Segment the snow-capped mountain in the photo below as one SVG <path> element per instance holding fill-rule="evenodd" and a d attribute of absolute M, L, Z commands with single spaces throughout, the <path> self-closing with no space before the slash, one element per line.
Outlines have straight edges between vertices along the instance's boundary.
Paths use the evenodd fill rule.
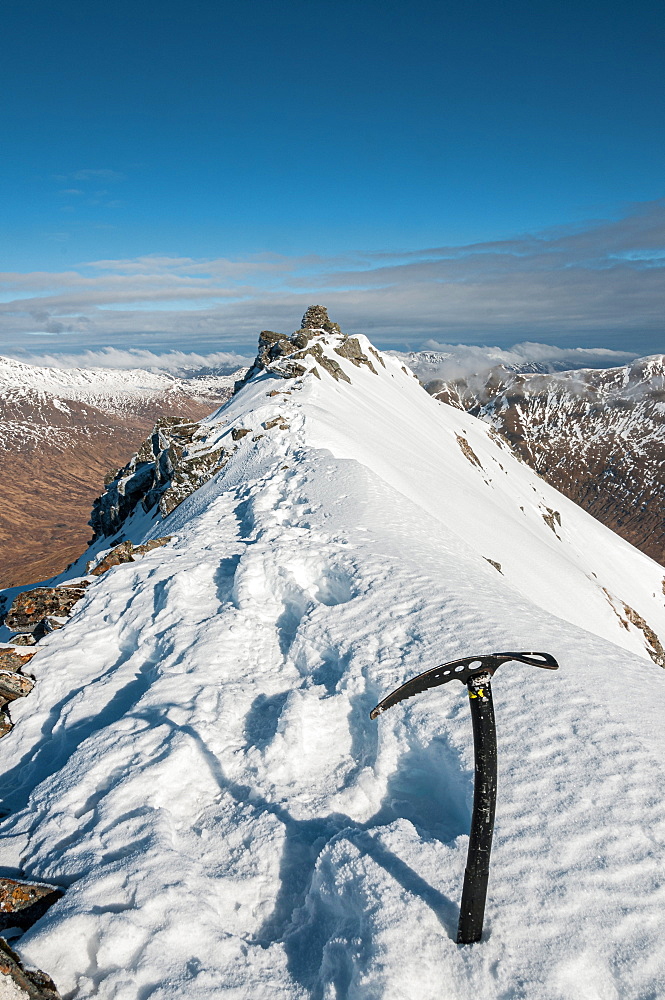
<path fill-rule="evenodd" d="M 126 460 L 158 418 L 169 414 L 196 419 L 211 411 L 230 395 L 236 376 L 210 375 L 181 379 L 169 374 L 137 370 L 44 368 L 0 357 L 0 459 L 5 473 L 1 482 L 0 541 L 3 559 L 0 574 L 0 585 L 24 583 L 58 572 L 83 549 L 90 536 L 87 523 L 91 501 L 99 491 L 105 474 Z"/>
<path fill-rule="evenodd" d="M 658 355 L 638 360 L 629 365 L 604 370 L 584 369 L 551 374 L 529 374 L 498 365 L 486 373 L 445 382 L 432 381 L 427 388 L 439 400 L 464 409 L 487 422 L 510 444 L 514 451 L 548 482 L 651 557 L 665 565 L 665 355 Z"/>
<path fill-rule="evenodd" d="M 108 486 L 96 542 L 60 581 L 87 585 L 65 626 L 45 635 L 28 667 L 36 682 L 30 696 L 12 702 L 13 729 L 0 743 L 6 816 L 0 827 L 2 856 L 27 876 L 66 887 L 64 895 L 15 945 L 24 959 L 52 975 L 62 994 L 77 1000 L 315 998 L 452 1000 L 659 997 L 663 981 L 662 840 L 665 804 L 658 791 L 665 775 L 663 569 L 552 488 L 510 452 L 488 425 L 427 395 L 409 370 L 359 337 L 345 338 L 316 307 L 293 337 L 264 332 L 255 366 L 232 399 L 172 444 L 158 432 Z M 482 943 L 463 949 L 454 942 L 474 780 L 470 725 L 464 689 L 453 682 L 398 706 L 373 723 L 368 713 L 384 694 L 413 674 L 456 657 L 503 649 L 542 649 L 558 657 L 556 674 L 514 663 L 503 666 L 493 681 L 499 737 L 499 801 L 485 935 Z M 120 540 L 135 559 L 105 571 Z"/>

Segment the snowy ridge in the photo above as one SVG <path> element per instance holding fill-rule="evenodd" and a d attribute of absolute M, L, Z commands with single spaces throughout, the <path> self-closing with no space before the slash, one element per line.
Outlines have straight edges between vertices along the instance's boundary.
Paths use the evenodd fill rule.
<path fill-rule="evenodd" d="M 661 710 L 665 678 L 641 619 L 659 642 L 665 634 L 662 569 L 564 498 L 494 440 L 488 426 L 429 397 L 402 365 L 357 337 L 359 353 L 340 335 L 309 329 L 306 345 L 264 360 L 240 391 L 209 419 L 196 447 L 229 450 L 224 468 L 165 518 L 137 512 L 124 527 L 134 541 L 170 534 L 172 543 L 94 580 L 67 626 L 43 640 L 31 665 L 38 684 L 14 710 L 15 729 L 1 744 L 8 815 L 0 835 L 28 875 L 68 885 L 66 895 L 17 943 L 22 956 L 52 974 L 62 993 L 73 998 L 354 998 L 431 998 L 491 1000 L 658 997 L 665 989 L 662 853 L 665 811 L 661 795 L 665 755 Z M 505 648 L 547 649 L 562 663 L 556 675 L 513 663 L 500 668 L 494 684 L 499 736 L 499 805 L 485 940 L 471 949 L 454 942 L 472 794 L 470 723 L 463 688 L 452 683 L 369 721 L 368 712 L 383 694 L 412 674 L 458 656 Z M 68 574 L 81 573 L 101 543 Z"/>
<path fill-rule="evenodd" d="M 110 408 L 112 413 L 123 398 L 140 398 L 160 392 L 182 389 L 193 382 L 201 394 L 216 390 L 222 382 L 226 385 L 232 384 L 236 376 L 210 375 L 193 379 L 185 379 L 170 374 L 137 369 L 89 368 L 65 368 L 43 367 L 27 364 L 10 358 L 0 357 L 0 394 L 12 391 L 39 393 L 65 400 L 87 401 L 101 409 Z"/>

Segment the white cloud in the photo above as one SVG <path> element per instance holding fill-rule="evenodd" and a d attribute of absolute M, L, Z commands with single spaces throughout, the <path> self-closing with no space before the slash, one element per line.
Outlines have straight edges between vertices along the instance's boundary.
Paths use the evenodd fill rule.
<path fill-rule="evenodd" d="M 195 352 L 171 351 L 160 353 L 139 349 L 128 349 L 122 350 L 112 347 L 105 347 L 98 350 L 89 350 L 75 354 L 58 354 L 52 353 L 30 354 L 29 359 L 31 364 L 62 369 L 81 368 L 145 369 L 152 371 L 165 371 L 175 374 L 183 375 L 206 368 L 215 368 L 230 372 L 249 365 L 252 359 L 243 355 L 232 352 L 215 352 L 203 355 Z M 25 360 L 25 353 L 14 353 L 9 356 Z"/>
<path fill-rule="evenodd" d="M 423 344 L 423 354 L 406 354 L 399 352 L 390 352 L 405 360 L 423 382 L 439 379 L 448 380 L 486 374 L 490 368 L 501 365 L 521 368 L 533 364 L 541 365 L 547 371 L 587 368 L 606 368 L 619 366 L 635 359 L 637 353 L 606 349 L 566 348 L 540 343 L 521 342 L 505 349 L 494 346 L 481 346 L 458 344 L 444 344 L 429 340 Z"/>
<path fill-rule="evenodd" d="M 465 340 L 498 344 L 503 350 L 516 341 L 633 348 L 642 355 L 662 350 L 665 339 L 665 256 L 665 201 L 638 206 L 623 219 L 474 245 L 324 258 L 259 254 L 240 259 L 153 255 L 126 260 L 96 260 L 62 272 L 7 273 L 0 276 L 0 350 L 20 349 L 28 333 L 36 344 L 40 334 L 57 334 L 59 351 L 74 353 L 111 344 L 120 349 L 139 347 L 159 353 L 172 348 L 208 354 L 221 348 L 253 353 L 258 331 L 266 327 L 292 331 L 307 305 L 320 301 L 347 332 L 366 332 L 383 347 L 416 348 L 430 340 L 446 343 Z"/>

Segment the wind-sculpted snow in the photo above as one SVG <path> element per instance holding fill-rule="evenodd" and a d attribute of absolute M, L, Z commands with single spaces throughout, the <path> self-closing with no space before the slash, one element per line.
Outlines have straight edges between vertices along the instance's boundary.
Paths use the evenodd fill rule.
<path fill-rule="evenodd" d="M 113 1000 L 250 998 L 512 1000 L 657 998 L 665 988 L 662 942 L 665 924 L 662 871 L 665 672 L 650 659 L 640 628 L 620 625 L 602 587 L 634 607 L 663 635 L 661 568 L 567 501 L 491 440 L 486 426 L 433 400 L 389 357 L 376 373 L 339 358 L 350 384 L 327 373 L 283 379 L 267 366 L 209 421 L 209 446 L 235 448 L 225 467 L 166 518 L 136 513 L 124 527 L 135 541 L 169 533 L 173 542 L 93 580 L 66 627 L 43 640 L 32 662 L 36 688 L 14 711 L 15 729 L 2 743 L 6 817 L 0 833 L 27 875 L 67 886 L 66 895 L 17 943 L 22 957 L 50 973 L 65 997 Z M 450 658 L 505 648 L 545 649 L 557 656 L 562 668 L 552 675 L 515 663 L 500 667 L 494 685 L 499 738 L 499 805 L 485 939 L 470 949 L 454 943 L 472 796 L 471 734 L 465 690 L 455 683 L 398 706 L 374 723 L 367 716 L 378 700 L 406 677 Z M 543 509 L 557 510 L 561 522 L 545 523 Z M 461 435 L 479 462 L 475 465 L 457 442 Z"/>

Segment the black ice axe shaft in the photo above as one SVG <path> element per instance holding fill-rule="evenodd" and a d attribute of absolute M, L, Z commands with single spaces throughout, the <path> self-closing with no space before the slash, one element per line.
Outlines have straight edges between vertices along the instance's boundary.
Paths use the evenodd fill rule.
<path fill-rule="evenodd" d="M 403 700 L 455 679 L 467 684 L 473 729 L 475 766 L 474 799 L 469 844 L 460 911 L 457 940 L 459 944 L 475 943 L 481 939 L 489 875 L 489 866 L 494 824 L 497 783 L 497 752 L 496 731 L 490 679 L 501 664 L 512 660 L 547 669 L 558 669 L 558 663 L 550 654 L 539 652 L 504 652 L 455 660 L 431 669 L 411 679 L 383 699 L 370 713 L 370 718 L 375 719 L 389 708 Z"/>

